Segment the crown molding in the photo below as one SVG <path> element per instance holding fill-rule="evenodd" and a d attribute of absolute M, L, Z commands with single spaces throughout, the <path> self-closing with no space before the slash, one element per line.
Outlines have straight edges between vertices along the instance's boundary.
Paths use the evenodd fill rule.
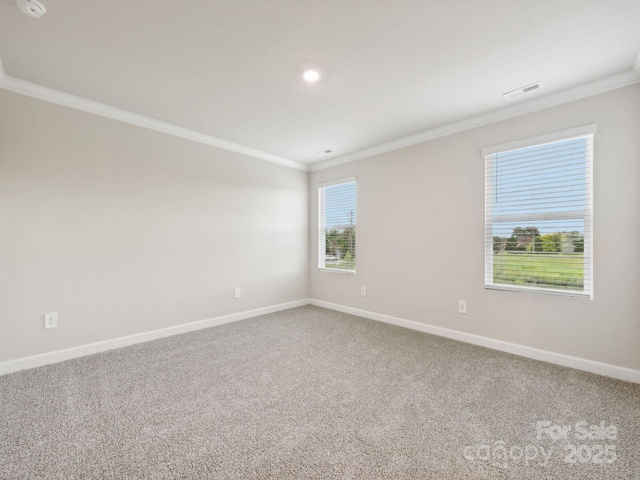
<path fill-rule="evenodd" d="M 631 70 L 603 78 L 542 97 L 452 123 L 410 136 L 336 158 L 311 165 L 310 171 L 313 172 L 340 165 L 407 147 L 471 129 L 541 110 L 573 101 L 635 84 L 640 82 L 640 53 L 635 68 Z"/>
<path fill-rule="evenodd" d="M 6 75 L 0 58 L 0 88 L 31 97 L 109 118 L 145 128 L 285 166 L 303 171 L 317 171 L 396 150 L 464 131 L 559 105 L 583 98 L 603 93 L 640 82 L 640 51 L 633 69 L 584 84 L 542 97 L 465 119 L 446 125 L 336 158 L 309 165 L 280 157 L 258 150 L 195 131 L 63 92 Z"/>
<path fill-rule="evenodd" d="M 308 171 L 308 166 L 302 163 L 286 159 L 238 144 L 192 130 L 157 120 L 70 94 L 25 81 L 6 75 L 0 58 L 0 88 L 20 94 L 86 112 L 178 137 L 241 154 L 299 170 Z"/>

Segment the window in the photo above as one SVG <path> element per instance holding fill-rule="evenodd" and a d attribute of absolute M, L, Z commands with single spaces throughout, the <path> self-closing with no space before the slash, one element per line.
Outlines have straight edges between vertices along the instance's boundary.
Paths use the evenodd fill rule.
<path fill-rule="evenodd" d="M 596 126 L 592 125 L 511 144 L 484 149 L 485 163 L 485 288 L 513 290 L 592 298 L 592 144 Z"/>
<path fill-rule="evenodd" d="M 318 185 L 318 268 L 325 271 L 331 271 L 347 273 L 356 273 L 356 178 L 350 178 L 333 182 L 329 182 Z"/>

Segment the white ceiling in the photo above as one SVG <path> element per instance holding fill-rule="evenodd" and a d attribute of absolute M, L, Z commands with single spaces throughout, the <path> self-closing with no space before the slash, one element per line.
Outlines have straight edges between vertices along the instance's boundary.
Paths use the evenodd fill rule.
<path fill-rule="evenodd" d="M 171 0 L 42 0 L 48 13 L 38 21 L 21 14 L 13 0 L 0 0 L 0 54 L 6 75 L 183 127 L 286 159 L 310 164 L 348 155 L 415 134 L 632 69 L 640 48 L 640 0 L 539 0 L 532 2 L 508 0 L 315 0 L 190 0 L 186 2 Z M 542 80 L 543 90 L 506 102 L 502 93 Z M 304 67 L 317 67 L 324 75 L 319 83 L 310 86 L 300 78 Z M 330 156 L 314 153 L 327 148 L 334 150 Z"/>

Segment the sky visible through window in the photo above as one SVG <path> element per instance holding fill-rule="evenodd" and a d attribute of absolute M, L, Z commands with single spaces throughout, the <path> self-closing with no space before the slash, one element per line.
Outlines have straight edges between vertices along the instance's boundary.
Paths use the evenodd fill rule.
<path fill-rule="evenodd" d="M 327 230 L 334 229 L 340 230 L 356 224 L 356 185 L 354 181 L 349 183 L 341 184 L 325 187 L 325 194 L 326 201 L 325 212 L 325 227 Z"/>
<path fill-rule="evenodd" d="M 587 208 L 587 177 L 586 162 L 589 145 L 585 137 L 544 145 L 537 146 L 496 154 L 494 160 L 493 193 L 493 216 L 509 215 L 548 214 L 571 211 L 581 212 Z M 494 235 L 508 237 L 515 227 L 536 226 L 542 235 L 549 233 L 577 231 L 583 234 L 585 226 L 583 218 L 546 220 L 507 222 L 494 222 Z"/>

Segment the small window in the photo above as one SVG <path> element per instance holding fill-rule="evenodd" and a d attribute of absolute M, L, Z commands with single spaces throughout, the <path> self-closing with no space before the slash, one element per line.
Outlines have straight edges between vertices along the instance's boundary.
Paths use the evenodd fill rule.
<path fill-rule="evenodd" d="M 354 274 L 356 270 L 356 182 L 355 177 L 334 182 L 329 182 L 318 185 L 318 268 L 322 270 Z"/>
<path fill-rule="evenodd" d="M 589 126 L 565 132 L 483 150 L 485 160 L 485 288 L 515 290 L 592 298 L 593 275 L 592 270 L 592 149 L 595 126 Z"/>

